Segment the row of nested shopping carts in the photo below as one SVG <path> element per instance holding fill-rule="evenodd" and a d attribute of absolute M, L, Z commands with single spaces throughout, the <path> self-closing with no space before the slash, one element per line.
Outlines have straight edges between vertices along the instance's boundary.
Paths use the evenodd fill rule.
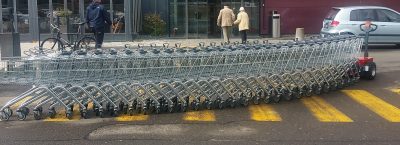
<path fill-rule="evenodd" d="M 207 45 L 200 43 L 198 47 L 190 49 L 182 48 L 177 44 L 171 48 L 166 44 L 159 47 L 153 46 L 139 46 L 134 48 L 127 45 L 125 49 L 96 50 L 87 52 L 83 50 L 72 52 L 55 52 L 40 49 L 32 49 L 27 52 L 29 56 L 21 58 L 10 58 L 1 60 L 0 69 L 0 84 L 34 85 L 31 89 L 7 102 L 0 110 L 0 120 L 9 120 L 13 113 L 11 108 L 16 109 L 17 120 L 25 120 L 31 109 L 33 113 L 33 117 L 38 120 L 44 118 L 43 108 L 48 108 L 47 116 L 54 118 L 57 114 L 56 110 L 64 110 L 66 117 L 72 118 L 74 107 L 79 107 L 81 117 L 88 118 L 89 109 L 93 111 L 96 116 L 104 117 L 106 113 L 115 116 L 122 113 L 131 115 L 139 113 L 183 112 L 189 110 L 209 109 L 244 106 L 251 104 L 278 102 L 282 99 L 289 100 L 326 92 L 342 88 L 356 82 L 359 78 L 357 61 L 363 41 L 360 37 L 342 36 L 336 36 L 328 38 L 319 38 L 302 41 L 273 44 L 255 41 L 247 44 L 225 44 L 217 45 L 213 43 Z"/>

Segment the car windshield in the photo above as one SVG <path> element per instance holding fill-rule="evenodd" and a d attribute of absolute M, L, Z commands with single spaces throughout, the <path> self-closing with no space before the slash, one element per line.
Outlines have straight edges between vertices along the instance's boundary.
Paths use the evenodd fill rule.
<path fill-rule="evenodd" d="M 329 11 L 329 12 L 325 18 L 325 19 L 329 20 L 333 20 L 337 14 L 340 10 L 341 9 L 333 8 Z"/>

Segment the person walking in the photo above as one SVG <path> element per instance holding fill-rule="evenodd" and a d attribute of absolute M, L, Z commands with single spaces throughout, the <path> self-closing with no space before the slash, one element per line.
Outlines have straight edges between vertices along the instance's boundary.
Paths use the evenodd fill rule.
<path fill-rule="evenodd" d="M 103 43 L 105 29 L 106 27 L 111 25 L 112 23 L 110 19 L 109 13 L 105 10 L 103 5 L 101 5 L 102 0 L 93 0 L 93 1 L 87 8 L 87 12 L 86 21 L 89 27 L 94 34 L 95 35 L 96 43 L 96 48 L 101 48 Z"/>
<path fill-rule="evenodd" d="M 225 43 L 229 43 L 230 42 L 230 38 L 231 28 L 233 25 L 234 20 L 235 22 L 235 14 L 234 14 L 232 9 L 229 8 L 229 6 L 224 6 L 224 8 L 220 10 L 220 12 L 217 21 L 217 25 L 221 27 L 222 27 L 224 40 Z"/>
<path fill-rule="evenodd" d="M 242 44 L 246 43 L 247 41 L 247 32 L 249 29 L 249 17 L 244 8 L 245 7 L 240 7 L 239 11 L 240 11 L 237 16 L 237 18 L 235 22 L 233 23 L 236 25 L 238 25 L 240 34 L 241 34 Z"/>

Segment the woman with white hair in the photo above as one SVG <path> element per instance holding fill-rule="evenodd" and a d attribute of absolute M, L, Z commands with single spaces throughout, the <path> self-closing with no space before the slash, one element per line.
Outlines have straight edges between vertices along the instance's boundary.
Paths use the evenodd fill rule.
<path fill-rule="evenodd" d="M 237 14 L 237 18 L 235 22 L 233 23 L 237 25 L 238 25 L 240 34 L 241 34 L 242 42 L 243 44 L 247 42 L 247 32 L 249 29 L 249 17 L 247 13 L 245 11 L 244 7 L 240 7 L 239 11 L 241 11 Z"/>

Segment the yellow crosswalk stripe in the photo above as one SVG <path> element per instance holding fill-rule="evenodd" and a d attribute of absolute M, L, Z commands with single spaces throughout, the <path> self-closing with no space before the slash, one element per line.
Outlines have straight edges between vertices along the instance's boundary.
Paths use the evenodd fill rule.
<path fill-rule="evenodd" d="M 115 118 L 116 121 L 126 122 L 131 121 L 144 121 L 148 120 L 149 116 L 150 115 L 137 114 L 130 116 L 131 115 L 127 115 L 123 114 L 125 115 L 120 115 L 120 116 Z"/>
<path fill-rule="evenodd" d="M 263 104 L 261 105 L 253 105 L 249 106 L 250 116 L 251 114 L 251 119 L 255 121 L 282 121 L 282 119 L 278 113 L 274 110 L 272 106 Z"/>
<path fill-rule="evenodd" d="M 353 122 L 353 120 L 349 117 L 324 100 L 320 97 L 314 96 L 310 97 L 308 97 L 301 99 L 302 103 L 306 106 L 319 121 L 324 122 Z"/>
<path fill-rule="evenodd" d="M 400 95 L 400 88 L 395 88 L 397 89 L 391 89 L 391 91 L 395 93 Z"/>
<path fill-rule="evenodd" d="M 215 116 L 214 111 L 210 110 L 203 110 L 201 111 L 194 111 L 186 112 L 183 117 L 183 120 L 188 121 L 202 121 L 207 122 L 216 121 L 216 117 Z"/>
<path fill-rule="evenodd" d="M 400 122 L 400 109 L 388 103 L 381 99 L 366 91 L 362 90 L 343 90 L 342 92 L 357 102 L 361 104 L 377 114 L 387 120 L 391 122 Z"/>

